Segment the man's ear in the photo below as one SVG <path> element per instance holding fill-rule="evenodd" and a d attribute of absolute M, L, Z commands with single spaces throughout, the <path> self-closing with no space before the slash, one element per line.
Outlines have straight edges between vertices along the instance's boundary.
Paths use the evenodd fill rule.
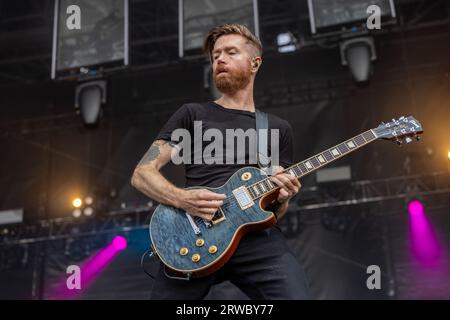
<path fill-rule="evenodd" d="M 259 68 L 262 63 L 262 58 L 258 56 L 257 56 L 252 59 L 252 68 L 257 70 Z"/>

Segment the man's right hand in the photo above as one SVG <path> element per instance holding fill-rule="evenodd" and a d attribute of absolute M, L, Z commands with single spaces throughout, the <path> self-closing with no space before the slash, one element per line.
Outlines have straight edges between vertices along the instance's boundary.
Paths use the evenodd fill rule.
<path fill-rule="evenodd" d="M 183 209 L 190 214 L 194 216 L 197 216 L 206 220 L 211 221 L 215 213 L 222 204 L 224 199 L 226 198 L 226 194 L 221 194 L 215 193 L 206 189 L 184 189 L 180 201 L 179 208 Z"/>

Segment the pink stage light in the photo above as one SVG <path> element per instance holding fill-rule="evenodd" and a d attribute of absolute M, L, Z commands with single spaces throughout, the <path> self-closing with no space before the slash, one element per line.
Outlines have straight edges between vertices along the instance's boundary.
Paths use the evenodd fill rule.
<path fill-rule="evenodd" d="M 113 239 L 112 244 L 116 249 L 116 250 L 121 251 L 126 249 L 127 245 L 127 239 L 122 236 L 117 236 Z"/>
<path fill-rule="evenodd" d="M 426 214 L 422 202 L 416 199 L 409 202 L 408 207 L 409 215 L 410 219 L 409 223 L 410 239 L 411 250 L 418 262 L 419 262 L 425 265 L 432 265 L 438 261 L 441 255 L 441 248 L 433 227 Z"/>
<path fill-rule="evenodd" d="M 127 240 L 122 236 L 116 236 L 112 241 L 112 242 L 91 257 L 80 266 L 81 274 L 81 290 L 76 289 L 68 290 L 66 283 L 66 278 L 61 282 L 51 299 L 63 300 L 76 298 L 89 287 L 92 283 L 111 262 L 116 255 L 121 251 L 125 250 L 127 246 Z"/>

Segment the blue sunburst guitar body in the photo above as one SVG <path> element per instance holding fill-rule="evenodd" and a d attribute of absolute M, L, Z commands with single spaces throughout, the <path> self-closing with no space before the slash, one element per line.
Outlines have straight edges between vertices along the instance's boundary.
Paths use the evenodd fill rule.
<path fill-rule="evenodd" d="M 184 210 L 160 204 L 153 213 L 150 224 L 150 234 L 153 247 L 161 261 L 169 268 L 174 271 L 193 276 L 200 276 L 207 275 L 215 271 L 225 264 L 234 252 L 242 236 L 250 230 L 267 228 L 276 223 L 276 218 L 274 213 L 261 209 L 276 198 L 278 193 L 276 189 L 250 206 L 242 210 L 233 193 L 236 189 L 250 186 L 268 177 L 263 171 L 254 167 L 246 167 L 236 171 L 223 186 L 216 188 L 203 188 L 213 192 L 227 195 L 227 198 L 211 222 L 193 217 L 188 218 Z M 244 190 L 241 198 L 246 196 Z"/>
<path fill-rule="evenodd" d="M 184 210 L 160 204 L 155 210 L 152 216 L 149 227 L 153 251 L 170 270 L 186 278 L 206 276 L 216 271 L 227 262 L 235 251 L 243 235 L 248 231 L 267 228 L 276 223 L 276 217 L 274 213 L 263 209 L 277 198 L 279 190 L 278 186 L 271 182 L 265 172 L 255 167 L 244 167 L 233 174 L 223 186 L 216 188 L 204 188 L 227 196 L 223 204 L 215 214 L 211 222 L 189 215 Z M 378 139 L 393 140 L 400 144 L 412 142 L 414 137 L 419 141 L 419 136 L 423 131 L 419 122 L 410 116 L 400 118 L 387 123 L 381 123 L 377 128 L 371 129 L 292 166 L 283 171 L 300 178 Z"/>

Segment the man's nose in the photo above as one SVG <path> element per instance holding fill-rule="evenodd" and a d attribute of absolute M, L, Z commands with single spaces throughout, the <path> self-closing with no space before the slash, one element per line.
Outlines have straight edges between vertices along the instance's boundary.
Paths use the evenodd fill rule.
<path fill-rule="evenodd" d="M 219 53 L 221 54 L 216 58 L 217 63 L 219 64 L 219 63 L 223 64 L 226 63 L 226 58 L 224 54 L 223 53 Z"/>

